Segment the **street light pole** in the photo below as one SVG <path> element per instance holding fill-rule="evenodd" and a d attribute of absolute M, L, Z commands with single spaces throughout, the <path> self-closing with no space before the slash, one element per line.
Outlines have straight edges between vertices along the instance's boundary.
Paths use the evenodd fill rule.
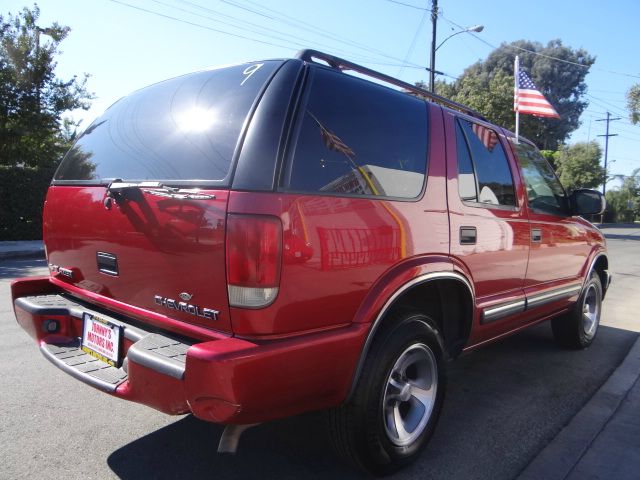
<path fill-rule="evenodd" d="M 432 21 L 432 41 L 431 45 L 430 68 L 428 68 L 430 73 L 429 80 L 429 88 L 431 92 L 434 92 L 435 84 L 435 77 L 436 73 L 443 73 L 435 71 L 435 59 L 436 51 L 447 41 L 454 36 L 462 33 L 473 32 L 479 32 L 483 31 L 484 27 L 483 25 L 477 25 L 455 32 L 447 37 L 436 46 L 436 34 L 437 12 L 437 0 L 433 0 Z"/>
<path fill-rule="evenodd" d="M 436 32 L 438 12 L 437 0 L 433 0 L 432 3 L 431 20 L 432 18 L 432 40 L 431 44 L 430 67 L 429 88 L 430 92 L 434 93 L 435 75 L 435 65 L 436 43 Z"/>

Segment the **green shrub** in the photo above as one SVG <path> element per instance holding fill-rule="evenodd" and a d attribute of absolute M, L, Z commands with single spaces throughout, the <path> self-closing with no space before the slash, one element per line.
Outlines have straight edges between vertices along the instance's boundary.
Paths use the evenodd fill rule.
<path fill-rule="evenodd" d="M 0 240 L 33 240 L 42 239 L 42 211 L 46 192 L 54 173 L 55 168 L 39 167 L 26 167 L 0 166 Z"/>

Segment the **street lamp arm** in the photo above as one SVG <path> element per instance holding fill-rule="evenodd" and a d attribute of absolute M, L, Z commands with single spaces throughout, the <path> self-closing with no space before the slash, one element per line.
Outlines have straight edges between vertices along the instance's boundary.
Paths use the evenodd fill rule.
<path fill-rule="evenodd" d="M 436 38 L 437 12 L 438 12 L 437 5 L 438 0 L 432 0 L 432 22 L 433 26 L 432 31 L 432 36 L 430 58 L 430 68 L 428 69 L 430 73 L 429 80 L 429 88 L 430 92 L 434 92 L 435 82 L 435 56 L 437 50 L 450 38 L 458 34 L 468 32 L 480 32 L 484 29 L 484 25 L 476 25 L 454 33 L 445 38 L 440 44 L 436 46 Z"/>
<path fill-rule="evenodd" d="M 448 40 L 454 36 L 458 35 L 462 33 L 466 33 L 468 31 L 466 30 L 461 30 L 450 35 L 443 40 L 435 49 L 435 51 L 436 51 Z"/>
<path fill-rule="evenodd" d="M 484 29 L 484 25 L 475 25 L 477 26 L 470 27 L 466 29 L 455 32 L 444 39 L 435 49 L 436 52 L 447 40 L 448 40 L 454 36 L 464 33 L 471 32 L 480 32 Z"/>

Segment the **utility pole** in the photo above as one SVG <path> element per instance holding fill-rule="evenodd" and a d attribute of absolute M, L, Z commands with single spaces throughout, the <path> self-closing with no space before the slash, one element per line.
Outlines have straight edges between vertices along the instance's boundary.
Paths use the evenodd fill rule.
<path fill-rule="evenodd" d="M 431 21 L 432 19 L 432 40 L 431 44 L 430 65 L 429 89 L 433 94 L 435 86 L 435 65 L 436 43 L 436 32 L 438 13 L 438 0 L 432 0 Z"/>
<path fill-rule="evenodd" d="M 620 117 L 612 118 L 610 117 L 610 113 L 608 110 L 606 113 L 606 118 L 602 119 L 596 119 L 596 121 L 606 121 L 606 134 L 597 136 L 601 137 L 605 137 L 605 146 L 604 169 L 605 177 L 603 185 L 603 195 L 607 194 L 606 193 L 606 187 L 608 171 L 607 172 L 608 151 L 608 147 L 609 137 L 613 136 L 617 136 L 619 134 L 609 134 L 609 125 L 611 121 L 620 120 Z"/>

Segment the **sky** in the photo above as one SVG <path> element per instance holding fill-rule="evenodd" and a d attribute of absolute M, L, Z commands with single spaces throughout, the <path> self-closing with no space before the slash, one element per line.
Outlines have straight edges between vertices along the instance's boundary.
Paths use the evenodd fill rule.
<path fill-rule="evenodd" d="M 412 83 L 419 80 L 428 81 L 429 52 L 431 39 L 430 0 L 324 0 L 320 1 L 288 0 L 40 0 L 40 27 L 45 28 L 54 22 L 71 27 L 70 35 L 62 43 L 56 71 L 60 78 L 67 79 L 75 75 L 89 74 L 88 89 L 95 94 L 91 109 L 74 113 L 83 128 L 119 98 L 137 89 L 164 79 L 214 66 L 272 58 L 289 58 L 302 48 L 311 48 L 336 55 Z M 569 143 L 596 140 L 604 146 L 605 122 L 599 121 L 609 110 L 612 118 L 622 117 L 611 123 L 608 158 L 610 174 L 627 175 L 640 166 L 640 126 L 630 124 L 624 95 L 633 84 L 640 83 L 640 56 L 637 52 L 637 26 L 640 19 L 640 0 L 580 1 L 539 0 L 535 2 L 451 0 L 439 0 L 438 43 L 459 30 L 475 25 L 484 25 L 484 31 L 476 34 L 462 33 L 447 40 L 437 51 L 436 69 L 447 74 L 446 79 L 453 80 L 474 62 L 485 59 L 491 51 L 502 43 L 523 39 L 543 43 L 557 39 L 573 49 L 583 48 L 597 59 L 586 78 L 588 107 L 581 118 L 582 126 L 572 134 Z M 3 0 L 0 14 L 16 13 L 29 3 L 17 0 Z M 606 188 L 616 187 L 620 182 L 613 179 Z"/>

